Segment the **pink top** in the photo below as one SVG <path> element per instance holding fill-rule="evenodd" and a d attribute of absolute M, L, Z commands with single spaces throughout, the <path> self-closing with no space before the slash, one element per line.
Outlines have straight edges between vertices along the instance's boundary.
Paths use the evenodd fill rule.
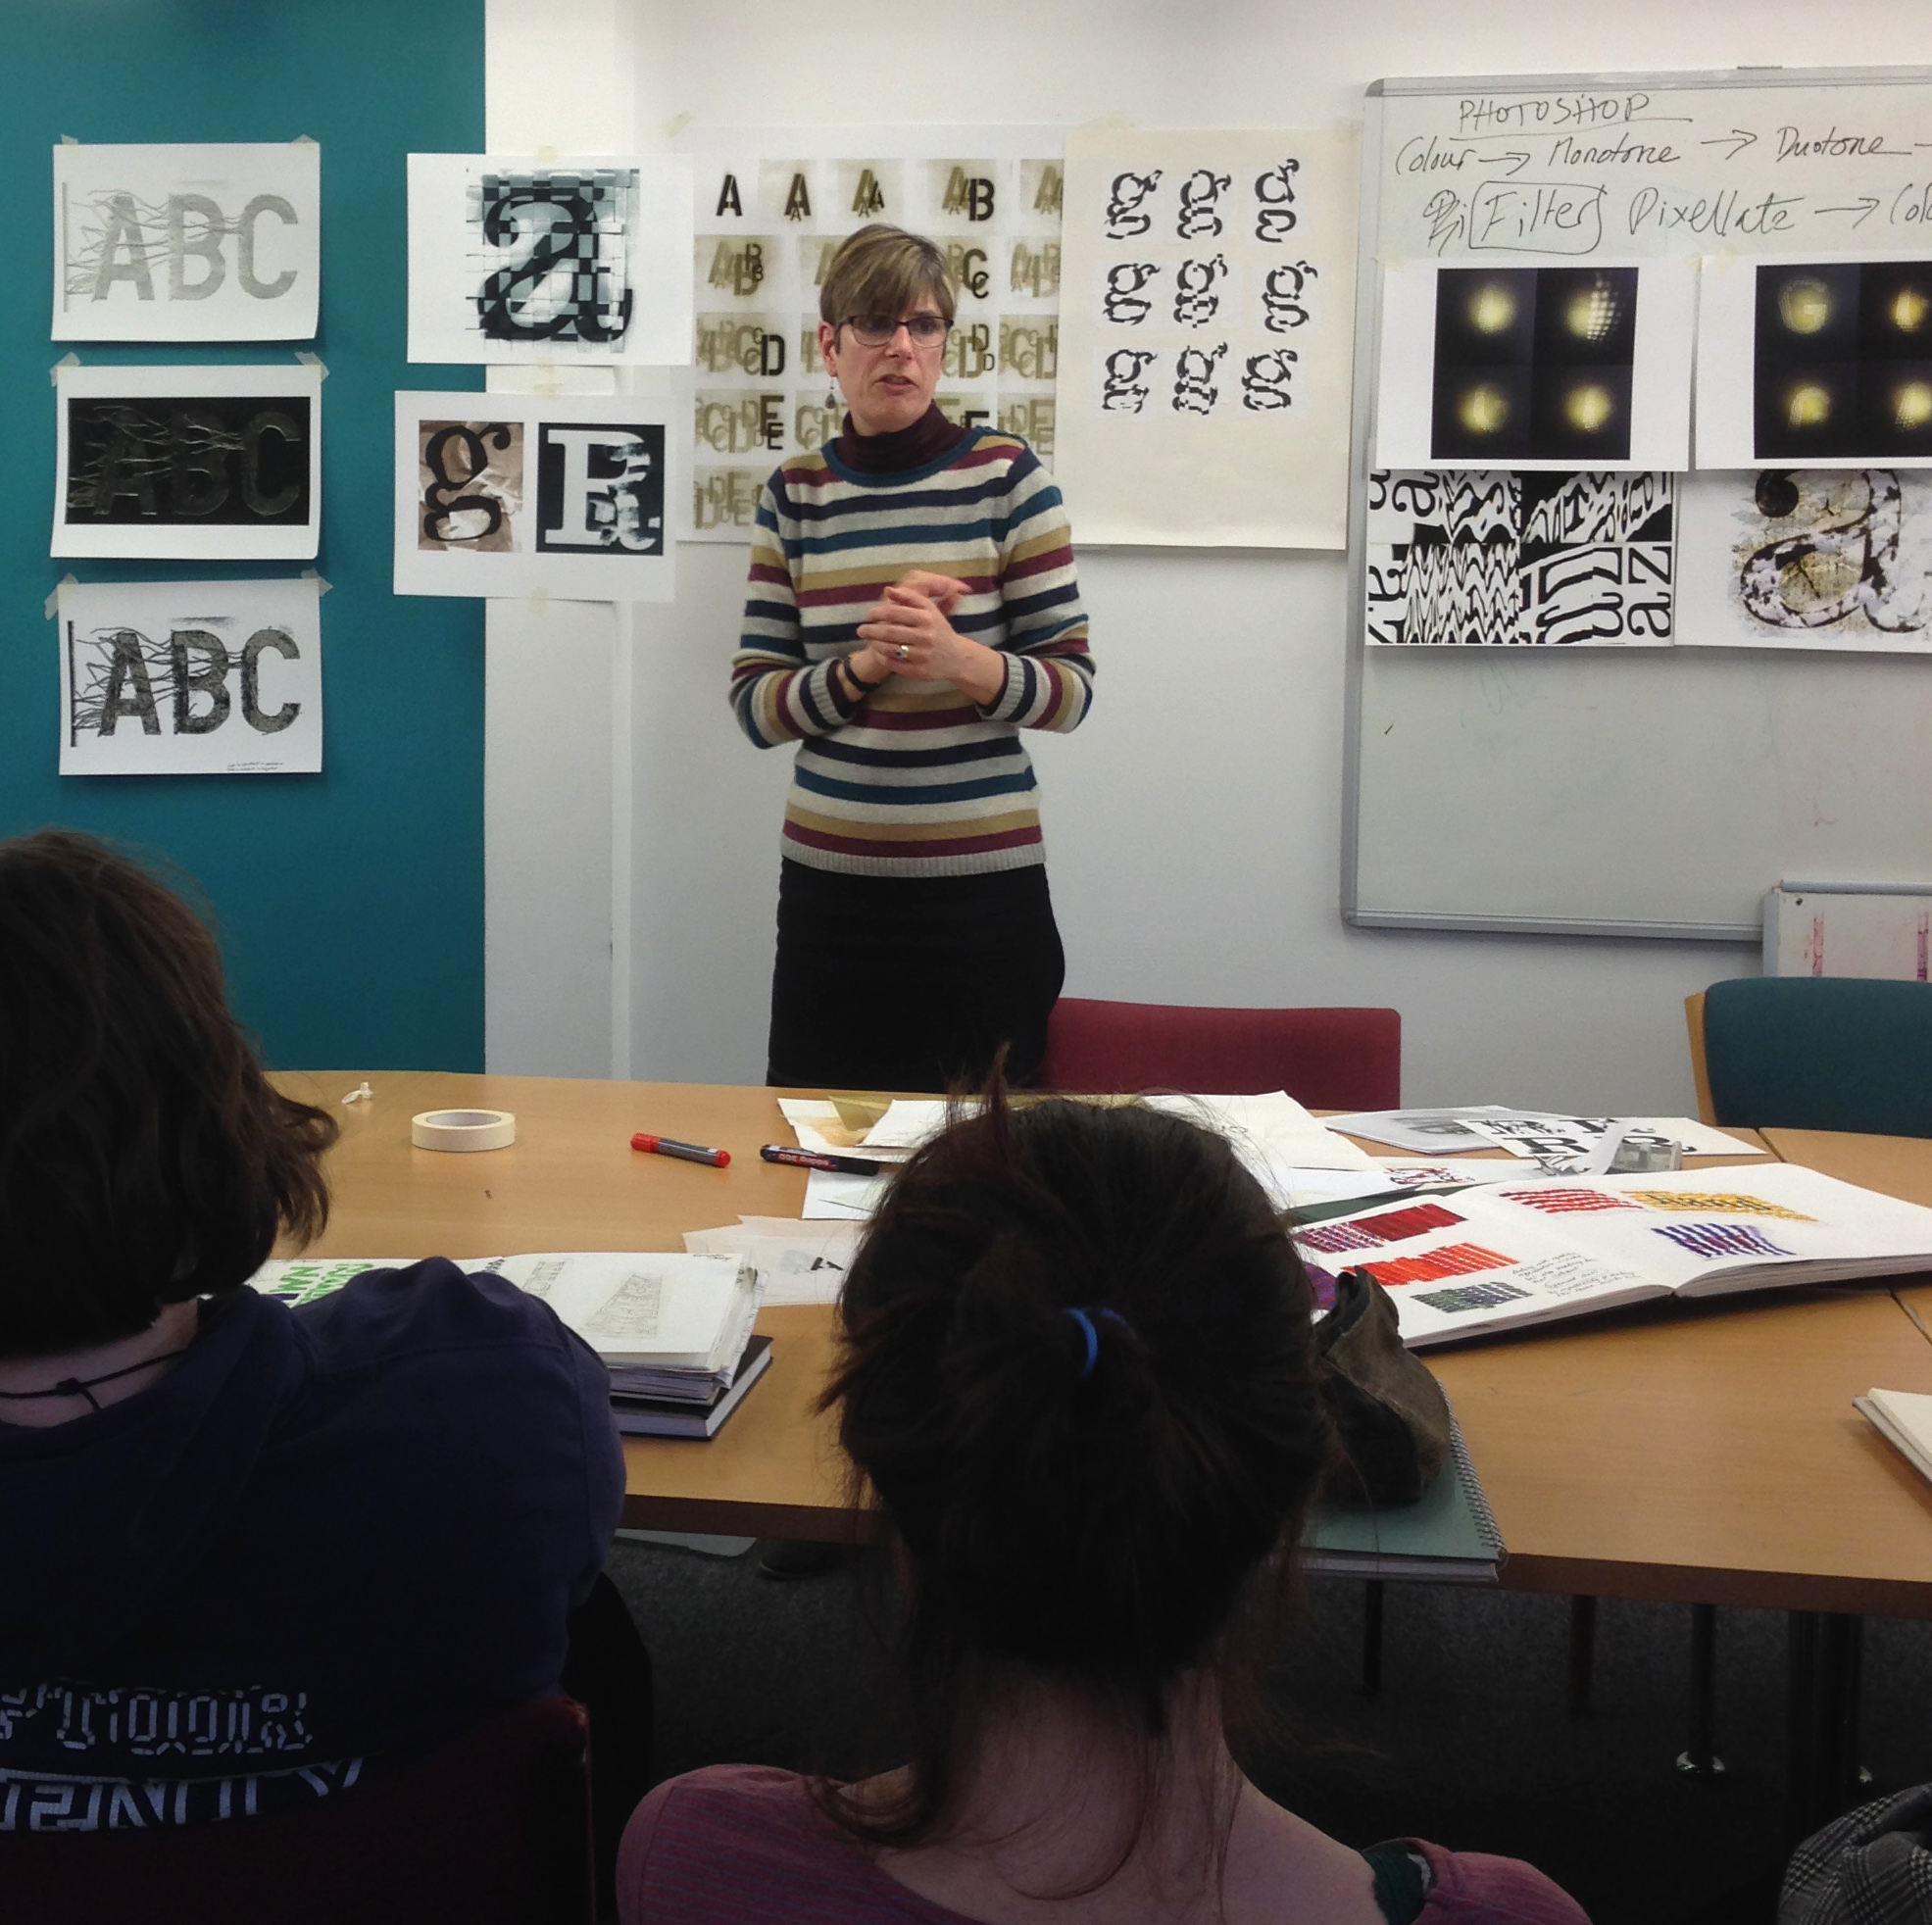
<path fill-rule="evenodd" d="M 812 1807 L 799 1775 L 771 1768 L 730 1764 L 701 1770 L 660 1784 L 640 1804 L 626 1828 L 619 1857 L 618 1886 L 621 1925 L 972 1925 L 961 1915 L 916 1895 L 879 1870 L 863 1847 L 830 1827 Z M 1412 1849 L 1427 1860 L 1431 1886 L 1414 1925 L 1590 1925 L 1583 1910 L 1554 1883 L 1523 1861 L 1478 1853 L 1456 1853 L 1419 1842 Z"/>

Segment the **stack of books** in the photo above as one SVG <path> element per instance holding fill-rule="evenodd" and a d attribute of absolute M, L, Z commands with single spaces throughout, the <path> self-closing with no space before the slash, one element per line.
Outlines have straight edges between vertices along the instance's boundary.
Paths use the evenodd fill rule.
<path fill-rule="evenodd" d="M 549 1253 L 461 1262 L 465 1270 L 494 1273 L 550 1303 L 561 1319 L 596 1350 L 610 1370 L 613 1407 L 619 1431 L 702 1439 L 714 1435 L 770 1361 L 770 1339 L 751 1334 L 758 1306 L 757 1274 L 743 1257 L 656 1253 Z M 251 1281 L 259 1292 L 298 1305 L 331 1293 L 370 1269 L 405 1267 L 417 1259 L 271 1259 Z"/>
<path fill-rule="evenodd" d="M 714 1435 L 770 1361 L 770 1340 L 751 1333 L 758 1306 L 755 1270 L 737 1256 L 660 1253 L 531 1254 L 498 1259 L 480 1266 L 548 1301 L 564 1322 L 597 1351 L 611 1372 L 613 1407 L 619 1430 L 639 1434 L 710 1438 Z"/>

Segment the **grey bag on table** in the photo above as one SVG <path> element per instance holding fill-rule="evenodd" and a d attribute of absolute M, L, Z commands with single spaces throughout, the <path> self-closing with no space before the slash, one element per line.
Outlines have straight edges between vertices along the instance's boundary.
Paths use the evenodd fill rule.
<path fill-rule="evenodd" d="M 1837 1819 L 1799 1845 L 1787 1868 L 1776 1913 L 1776 1925 L 1932 1925 L 1932 1786 L 1922 1785 L 1867 1804 Z"/>

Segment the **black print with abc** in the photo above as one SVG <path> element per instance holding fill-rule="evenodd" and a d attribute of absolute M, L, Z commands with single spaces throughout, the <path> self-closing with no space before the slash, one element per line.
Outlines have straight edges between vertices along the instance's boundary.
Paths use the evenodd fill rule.
<path fill-rule="evenodd" d="M 74 398 L 68 400 L 69 482 L 63 517 L 69 524 L 165 526 L 223 524 L 254 526 L 306 525 L 311 518 L 309 396 Z"/>

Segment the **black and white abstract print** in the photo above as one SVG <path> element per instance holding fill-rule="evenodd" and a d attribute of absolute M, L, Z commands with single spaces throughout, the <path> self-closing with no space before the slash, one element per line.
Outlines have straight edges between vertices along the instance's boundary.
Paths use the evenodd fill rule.
<path fill-rule="evenodd" d="M 1375 645 L 1662 646 L 1673 640 L 1676 533 L 1675 477 L 1666 473 L 1551 473 L 1493 470 L 1374 472 L 1369 479 L 1366 559 L 1366 640 Z"/>
<path fill-rule="evenodd" d="M 1689 565 L 1684 582 L 1683 642 L 1703 645 L 1892 653 L 1932 652 L 1932 470 L 1872 468 L 1836 469 L 1778 469 L 1694 473 L 1683 481 L 1682 518 Z"/>

